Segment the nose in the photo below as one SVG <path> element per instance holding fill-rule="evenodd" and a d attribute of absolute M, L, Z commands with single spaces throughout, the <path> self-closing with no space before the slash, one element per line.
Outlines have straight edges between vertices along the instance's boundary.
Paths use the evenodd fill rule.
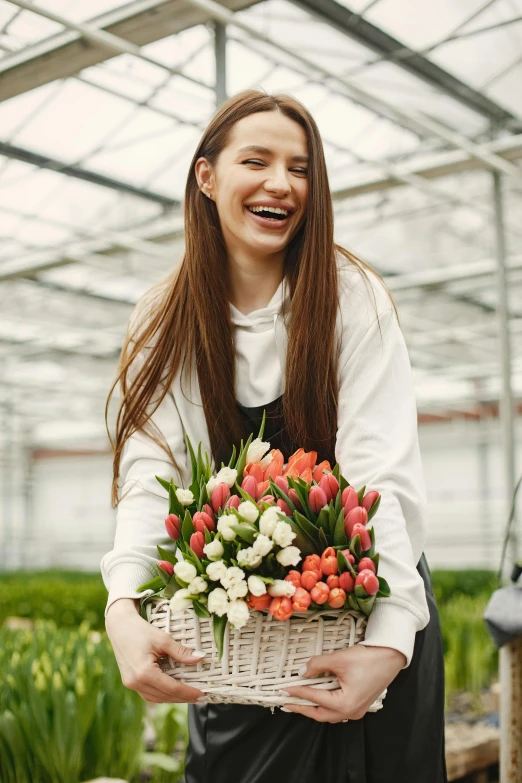
<path fill-rule="evenodd" d="M 280 166 L 276 167 L 272 167 L 268 172 L 268 175 L 265 181 L 264 186 L 265 190 L 273 194 L 278 197 L 283 197 L 289 193 L 291 188 L 288 174 L 286 166 Z"/>

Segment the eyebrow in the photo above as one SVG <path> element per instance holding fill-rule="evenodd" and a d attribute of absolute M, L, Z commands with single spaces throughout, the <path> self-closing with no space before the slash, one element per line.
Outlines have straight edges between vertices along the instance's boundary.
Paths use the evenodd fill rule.
<path fill-rule="evenodd" d="M 249 145 L 239 149 L 237 154 L 251 153 L 255 153 L 268 155 L 272 155 L 274 153 L 270 149 L 262 146 L 256 145 Z M 292 156 L 292 160 L 296 162 L 309 163 L 309 157 L 305 155 L 296 155 Z"/>

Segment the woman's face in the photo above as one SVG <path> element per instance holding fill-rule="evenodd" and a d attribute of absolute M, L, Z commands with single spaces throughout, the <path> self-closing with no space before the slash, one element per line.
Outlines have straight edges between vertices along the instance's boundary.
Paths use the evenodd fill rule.
<path fill-rule="evenodd" d="M 233 126 L 227 146 L 221 151 L 215 166 L 211 167 L 204 158 L 199 158 L 196 169 L 201 189 L 215 201 L 226 245 L 229 255 L 259 258 L 283 253 L 304 221 L 308 194 L 308 151 L 305 131 L 299 124 L 277 111 L 255 113 L 240 120 Z"/>

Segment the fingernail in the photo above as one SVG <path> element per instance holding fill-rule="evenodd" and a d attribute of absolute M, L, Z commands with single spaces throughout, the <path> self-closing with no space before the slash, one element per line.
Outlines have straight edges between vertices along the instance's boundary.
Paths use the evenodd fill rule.
<path fill-rule="evenodd" d="M 307 664 L 302 664 L 298 669 L 298 673 L 300 676 L 304 676 L 306 674 L 307 668 Z"/>
<path fill-rule="evenodd" d="M 206 696 L 202 696 L 197 699 L 197 703 L 200 704 L 204 704 L 208 703 L 208 700 Z"/>
<path fill-rule="evenodd" d="M 201 658 L 205 656 L 206 656 L 207 653 L 204 651 L 199 650 L 195 650 L 192 652 L 192 656 L 197 658 Z"/>
<path fill-rule="evenodd" d="M 292 711 L 284 707 L 280 707 L 281 711 L 287 713 L 291 713 Z"/>
<path fill-rule="evenodd" d="M 292 696 L 291 695 L 289 692 L 284 690 L 280 690 L 279 693 L 281 695 L 288 697 Z"/>

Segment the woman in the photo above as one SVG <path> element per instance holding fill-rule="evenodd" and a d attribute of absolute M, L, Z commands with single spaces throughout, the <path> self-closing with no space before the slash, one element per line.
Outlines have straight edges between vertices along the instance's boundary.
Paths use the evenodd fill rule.
<path fill-rule="evenodd" d="M 227 101 L 209 124 L 191 164 L 185 197 L 186 253 L 178 271 L 141 301 L 132 321 L 120 368 L 122 400 L 116 428 L 113 497 L 117 503 L 119 477 L 123 488 L 114 549 L 103 558 L 102 571 L 109 593 L 106 625 L 125 684 L 152 702 L 189 702 L 190 739 L 186 767 L 186 783 L 307 783 L 320 777 L 329 783 L 440 783 L 446 780 L 443 735 L 443 671 L 440 630 L 424 557 L 424 497 L 410 366 L 393 304 L 379 276 L 333 243 L 333 211 L 319 131 L 306 109 L 291 97 L 247 91 Z M 203 694 L 162 674 L 156 660 L 166 654 L 190 664 L 199 656 L 150 626 L 138 615 L 137 587 L 155 574 L 156 545 L 169 545 L 163 526 L 166 502 L 156 488 L 155 474 L 186 485 L 190 470 L 183 437 L 205 444 L 217 466 L 229 460 L 230 446 L 257 429 L 264 409 L 268 411 L 265 439 L 288 456 L 298 445 L 318 451 L 318 458 L 337 462 L 356 487 L 367 484 L 383 493 L 375 525 L 382 574 L 390 582 L 392 598 L 377 602 L 369 620 L 365 641 L 358 647 L 309 660 L 305 676 L 334 671 L 342 686 L 338 692 L 321 692 L 305 687 L 288 688 L 290 693 L 313 700 L 315 707 L 290 705 L 273 713 L 265 708 L 205 704 Z M 388 685 L 388 693 L 381 713 L 366 713 L 372 702 Z"/>

